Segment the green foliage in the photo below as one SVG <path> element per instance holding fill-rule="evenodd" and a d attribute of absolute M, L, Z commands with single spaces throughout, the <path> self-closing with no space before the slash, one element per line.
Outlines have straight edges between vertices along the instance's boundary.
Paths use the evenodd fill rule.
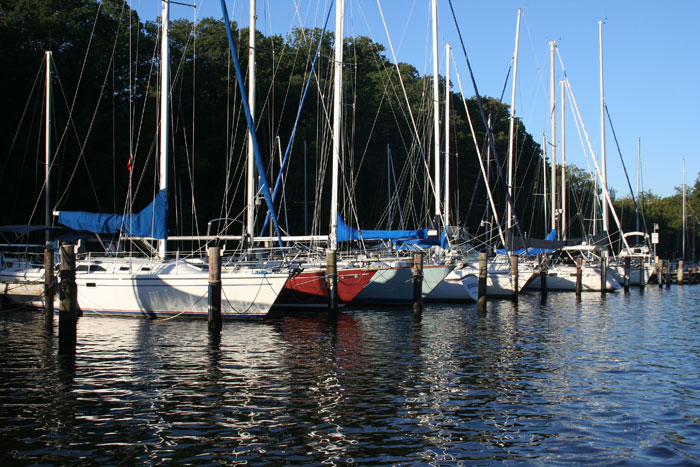
<path fill-rule="evenodd" d="M 3 149 L 0 194 L 5 202 L 0 224 L 40 222 L 43 184 L 43 51 L 52 50 L 55 64 L 54 89 L 55 158 L 52 208 L 122 212 L 131 203 L 139 211 L 153 197 L 158 143 L 159 27 L 153 22 L 142 23 L 125 3 L 112 0 L 0 0 L 0 53 L 1 123 L 6 130 L 0 136 Z M 432 76 L 423 76 L 409 63 L 392 64 L 383 46 L 366 37 L 345 38 L 343 131 L 342 216 L 367 228 L 421 227 L 432 224 L 433 198 L 427 173 L 433 170 Z M 194 24 L 186 20 L 170 21 L 172 157 L 170 225 L 179 233 L 201 233 L 211 217 L 240 217 L 244 203 L 246 125 L 223 22 L 208 17 Z M 292 149 L 284 189 L 286 205 L 277 197 L 282 221 L 293 235 L 304 233 L 304 181 L 306 177 L 315 232 L 326 233 L 329 208 L 333 64 L 333 35 L 318 29 L 295 28 L 286 36 L 256 34 L 256 133 L 272 184 L 279 171 L 280 150 Z M 450 196 L 454 221 L 476 232 L 487 208 L 487 195 L 477 156 L 486 157 L 486 126 L 475 98 L 466 101 L 480 151 L 476 150 L 462 96 L 452 92 Z M 544 237 L 542 149 L 517 119 L 514 146 L 515 172 L 515 208 L 522 230 L 534 237 Z M 506 210 L 506 162 L 508 157 L 509 107 L 495 98 L 483 97 L 483 114 L 492 121 L 495 153 L 491 152 L 490 183 L 499 215 Z M 593 210 L 593 180 L 583 169 L 567 167 L 569 210 L 578 214 L 568 226 L 571 237 L 584 233 Z M 679 222 L 678 200 L 645 194 L 642 203 L 647 223 L 662 223 L 662 244 L 673 245 Z M 231 24 L 246 84 L 248 57 L 248 30 Z M 624 198 L 616 202 L 625 223 L 634 220 L 632 202 Z M 700 180 L 689 193 L 689 207 L 700 209 Z M 311 80 L 294 138 L 290 141 L 304 88 Z M 319 44 L 318 62 L 312 76 L 309 72 Z M 126 169 L 129 154 L 133 156 L 133 173 Z M 391 153 L 393 173 L 389 173 L 387 147 Z M 306 174 L 303 161 L 305 142 L 308 156 Z M 444 78 L 439 76 L 441 93 L 445 92 Z"/>

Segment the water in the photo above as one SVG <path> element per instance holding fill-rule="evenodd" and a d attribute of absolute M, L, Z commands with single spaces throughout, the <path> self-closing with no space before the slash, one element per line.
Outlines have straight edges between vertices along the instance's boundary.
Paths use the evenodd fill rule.
<path fill-rule="evenodd" d="M 41 315 L 28 311 L 0 312 L 0 464 L 160 464 L 165 463 L 251 465 L 307 464 L 366 465 L 581 464 L 700 465 L 700 287 L 674 287 L 670 289 L 647 288 L 643 293 L 585 294 L 579 303 L 573 294 L 552 294 L 544 306 L 537 295 L 523 296 L 517 306 L 507 301 L 491 301 L 483 314 L 475 306 L 429 305 L 418 320 L 408 308 L 344 310 L 334 325 L 320 315 L 290 316 L 260 323 L 226 322 L 220 336 L 209 334 L 206 321 L 154 321 L 125 318 L 83 317 L 79 319 L 77 356 L 73 359 L 58 359 L 56 329 L 46 329 Z"/>

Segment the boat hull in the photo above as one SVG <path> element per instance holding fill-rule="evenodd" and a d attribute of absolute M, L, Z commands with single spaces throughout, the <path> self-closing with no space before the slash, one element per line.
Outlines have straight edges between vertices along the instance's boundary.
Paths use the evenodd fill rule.
<path fill-rule="evenodd" d="M 559 291 L 576 291 L 576 265 L 555 265 L 548 267 L 547 274 L 547 289 Z M 588 266 L 581 267 L 581 291 L 601 292 L 601 277 L 600 268 Z M 606 278 L 606 291 L 614 291 L 621 288 L 620 284 L 615 280 L 613 270 L 608 267 Z M 526 288 L 529 290 L 540 290 L 541 284 L 539 276 L 536 276 Z"/>
<path fill-rule="evenodd" d="M 301 271 L 292 273 L 274 304 L 275 308 L 327 308 L 329 295 L 325 269 L 302 269 Z M 371 269 L 351 268 L 353 269 L 338 269 L 338 280 L 337 285 L 339 305 L 347 304 L 352 301 L 370 281 L 376 271 Z"/>
<path fill-rule="evenodd" d="M 413 269 L 409 266 L 376 267 L 376 272 L 365 288 L 355 297 L 351 304 L 396 305 L 413 304 Z M 422 294 L 424 298 L 432 292 L 455 266 L 449 265 L 426 265 L 423 269 Z"/>
<path fill-rule="evenodd" d="M 478 277 L 469 270 L 462 268 L 455 268 L 435 287 L 431 293 L 426 296 L 426 301 L 437 302 L 465 302 L 476 301 L 478 298 Z"/>
<path fill-rule="evenodd" d="M 76 283 L 78 290 L 78 306 L 85 313 L 113 315 L 139 316 L 153 318 L 176 316 L 199 318 L 208 317 L 208 273 L 189 275 L 134 275 L 130 276 L 110 275 L 98 277 L 94 273 L 87 278 L 76 273 Z M 288 274 L 221 273 L 221 314 L 223 319 L 260 318 L 266 315 L 286 282 Z"/>
<path fill-rule="evenodd" d="M 132 316 L 156 318 L 176 316 L 206 318 L 208 314 L 209 272 L 204 268 L 171 261 L 155 262 L 105 259 L 107 260 L 77 262 L 75 278 L 79 311 L 88 314 Z M 222 319 L 265 317 L 288 279 L 289 273 L 246 268 L 238 270 L 223 270 L 221 276 L 221 301 Z M 38 267 L 35 271 L 23 273 L 4 271 L 0 276 L 7 298 L 18 305 L 43 307 L 43 283 L 39 282 L 45 273 Z"/>

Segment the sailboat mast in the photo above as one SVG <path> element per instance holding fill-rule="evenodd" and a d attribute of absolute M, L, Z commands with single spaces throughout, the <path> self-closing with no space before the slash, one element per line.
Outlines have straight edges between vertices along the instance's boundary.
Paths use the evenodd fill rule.
<path fill-rule="evenodd" d="M 436 219 L 441 215 L 440 203 L 441 195 L 440 149 L 439 111 L 439 86 L 438 63 L 437 8 L 437 0 L 432 0 L 431 4 L 432 18 L 432 40 L 433 62 L 433 95 L 434 151 L 434 172 L 435 206 L 434 210 Z"/>
<path fill-rule="evenodd" d="M 450 64 L 451 44 L 445 44 L 446 62 L 445 89 L 445 121 L 444 125 L 445 129 L 445 185 L 444 208 L 444 218 L 445 226 L 450 226 L 450 221 L 449 217 L 450 211 L 450 130 Z"/>
<path fill-rule="evenodd" d="M 685 170 L 685 159 L 683 159 L 683 176 L 682 199 L 682 259 L 685 260 L 686 254 L 686 236 L 687 226 L 686 203 L 686 193 Z"/>
<path fill-rule="evenodd" d="M 636 196 L 637 204 L 636 211 L 636 218 L 635 229 L 638 233 L 640 230 L 640 207 L 641 199 L 640 201 L 641 171 L 641 140 L 639 137 L 638 140 L 637 177 L 636 191 L 637 195 Z"/>
<path fill-rule="evenodd" d="M 555 41 L 550 41 L 550 109 L 551 131 L 551 212 L 551 229 L 556 230 L 557 205 L 556 198 L 556 116 L 555 112 L 556 108 L 555 85 Z"/>
<path fill-rule="evenodd" d="M 51 210 L 50 187 L 51 150 L 51 141 L 50 137 L 51 121 L 51 65 L 52 51 L 45 51 L 46 68 L 45 111 L 46 116 L 45 121 L 45 225 L 51 225 Z M 50 232 L 46 229 L 45 236 L 46 245 L 50 245 Z"/>
<path fill-rule="evenodd" d="M 561 96 L 560 104 L 561 108 L 561 196 L 561 221 L 560 225 L 561 233 L 561 239 L 566 241 L 567 237 L 566 227 L 567 229 L 567 207 L 566 203 L 567 199 L 566 184 L 566 170 L 565 135 L 566 137 L 565 128 L 565 80 L 560 80 Z"/>
<path fill-rule="evenodd" d="M 161 22 L 161 62 L 160 66 L 161 78 L 160 125 L 160 173 L 159 188 L 167 193 L 168 183 L 168 172 L 169 120 L 169 49 L 168 45 L 169 7 L 169 1 L 162 1 Z M 165 259 L 167 239 L 160 239 L 158 242 L 158 256 Z"/>
<path fill-rule="evenodd" d="M 542 138 L 543 160 L 542 180 L 543 192 L 544 228 L 546 233 L 548 221 L 548 205 L 547 174 L 547 147 L 546 136 L 543 130 Z"/>
<path fill-rule="evenodd" d="M 339 167 L 342 143 L 341 137 L 342 87 L 343 67 L 343 47 L 344 35 L 343 28 L 344 20 L 345 0 L 338 0 L 336 4 L 335 33 L 334 76 L 333 128 L 332 155 L 332 186 L 331 201 L 330 238 L 330 250 L 337 251 L 338 199 L 338 189 Z"/>
<path fill-rule="evenodd" d="M 607 174 L 606 155 L 605 132 L 605 102 L 604 95 L 603 60 L 602 27 L 603 23 L 602 19 L 599 23 L 599 46 L 600 68 L 600 87 L 601 139 L 601 184 L 607 188 Z M 609 230 L 608 224 L 609 220 L 608 207 L 607 203 L 603 202 L 602 209 L 603 231 L 606 235 Z"/>
<path fill-rule="evenodd" d="M 386 150 L 387 178 L 386 177 L 387 193 L 387 204 L 388 220 L 387 229 L 392 229 L 392 205 L 391 182 L 391 155 L 390 146 L 387 142 Z"/>
<path fill-rule="evenodd" d="M 513 181 L 514 165 L 514 135 L 515 113 L 515 103 L 518 63 L 519 38 L 521 14 L 521 9 L 518 9 L 513 65 L 513 74 L 511 98 L 510 118 L 509 137 L 508 166 L 508 189 L 511 199 L 514 199 Z M 512 219 L 513 215 L 512 210 L 511 203 L 507 203 L 507 228 L 510 236 L 510 232 L 512 228 Z"/>
<path fill-rule="evenodd" d="M 253 122 L 255 122 L 255 108 L 256 72 L 255 68 L 256 52 L 256 37 L 255 33 L 256 29 L 256 0 L 249 0 L 249 38 L 248 61 L 248 101 Z M 255 182 L 255 158 L 253 141 L 250 128 L 248 129 L 247 164 L 247 185 L 246 183 L 247 197 L 246 232 L 249 241 L 253 241 L 255 224 L 254 214 L 255 196 L 257 184 Z"/>

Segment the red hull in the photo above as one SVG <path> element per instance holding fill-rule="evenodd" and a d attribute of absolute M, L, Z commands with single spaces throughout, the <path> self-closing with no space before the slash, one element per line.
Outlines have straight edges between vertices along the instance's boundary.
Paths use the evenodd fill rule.
<path fill-rule="evenodd" d="M 326 281 L 326 271 L 319 269 L 307 269 L 292 274 L 275 302 L 275 306 L 298 307 L 312 306 L 316 307 L 328 305 L 328 289 Z M 338 269 L 338 295 L 339 303 L 349 303 L 367 284 L 374 274 L 375 270 L 357 269 Z"/>

